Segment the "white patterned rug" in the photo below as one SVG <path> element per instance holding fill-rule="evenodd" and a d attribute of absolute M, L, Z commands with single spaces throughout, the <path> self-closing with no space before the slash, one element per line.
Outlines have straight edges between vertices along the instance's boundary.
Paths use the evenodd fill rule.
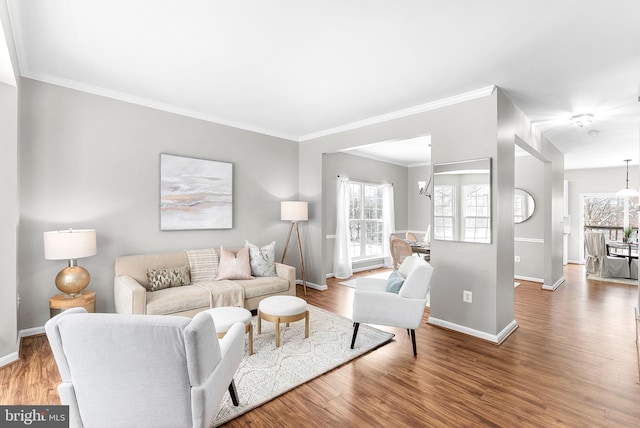
<path fill-rule="evenodd" d="M 353 327 L 352 320 L 332 313 L 308 304 L 310 315 L 310 327 L 309 338 L 304 337 L 304 320 L 291 323 L 287 328 L 281 325 L 281 341 L 279 349 L 275 347 L 275 324 L 262 320 L 262 334 L 257 335 L 257 316 L 252 317 L 254 332 L 254 355 L 248 356 L 246 352 L 247 341 L 245 339 L 245 355 L 234 378 L 240 402 L 239 406 L 233 406 L 228 391 L 224 397 L 220 409 L 211 426 L 218 426 L 241 415 L 314 378 L 346 363 L 355 358 L 389 342 L 395 335 L 361 324 L 359 329 L 355 349 L 350 349 Z"/>
<path fill-rule="evenodd" d="M 589 274 L 587 277 L 588 279 L 593 280 L 608 282 L 620 283 L 637 286 L 638 284 L 638 280 L 634 279 L 621 278 L 617 278 L 601 277 L 593 274 Z"/>
<path fill-rule="evenodd" d="M 388 278 L 392 271 L 390 270 L 374 274 L 363 276 L 361 277 L 374 278 L 388 279 Z M 348 280 L 340 282 L 339 284 L 353 288 L 355 288 L 356 279 L 350 279 L 352 280 Z"/>

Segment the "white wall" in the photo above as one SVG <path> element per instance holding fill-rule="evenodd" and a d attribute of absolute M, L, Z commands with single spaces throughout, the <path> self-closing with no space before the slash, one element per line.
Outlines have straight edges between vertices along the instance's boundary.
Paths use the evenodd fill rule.
<path fill-rule="evenodd" d="M 113 312 L 113 273 L 115 257 L 120 255 L 225 246 L 243 247 L 245 238 L 260 245 L 277 240 L 277 251 L 281 256 L 289 225 L 280 220 L 280 200 L 298 198 L 298 143 L 177 115 L 23 78 L 20 97 L 20 146 L 19 150 L 20 204 L 19 255 L 20 329 L 42 326 L 49 317 L 48 298 L 58 292 L 54 285 L 54 277 L 66 262 L 43 260 L 43 231 L 70 228 L 95 228 L 97 232 L 98 255 L 78 261 L 93 275 L 88 289 L 97 292 L 97 311 Z M 233 228 L 229 230 L 180 231 L 159 231 L 159 156 L 164 153 L 233 163 Z M 286 263 L 297 265 L 296 251 L 288 251 Z"/>

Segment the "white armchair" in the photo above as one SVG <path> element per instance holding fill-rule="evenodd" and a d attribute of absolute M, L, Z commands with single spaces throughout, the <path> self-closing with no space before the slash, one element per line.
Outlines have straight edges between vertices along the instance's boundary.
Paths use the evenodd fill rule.
<path fill-rule="evenodd" d="M 397 293 L 387 291 L 387 280 L 374 278 L 357 278 L 353 301 L 353 312 L 354 330 L 350 349 L 354 348 L 360 323 L 383 325 L 405 328 L 411 335 L 414 356 L 417 355 L 415 335 L 415 330 L 419 328 L 422 322 L 433 271 L 433 267 L 421 258 L 413 256 L 404 259 L 397 272 L 403 280 L 402 286 Z"/>
<path fill-rule="evenodd" d="M 161 426 L 208 427 L 216 415 L 225 391 L 229 389 L 234 405 L 238 403 L 233 377 L 243 356 L 245 326 L 241 323 L 234 324 L 223 339 L 218 340 L 212 318 L 206 313 L 199 313 L 192 319 L 176 316 L 104 314 L 88 314 L 83 308 L 74 308 L 61 313 L 47 322 L 45 328 L 62 380 L 58 390 L 62 403 L 69 406 L 70 427 L 157 427 Z"/>

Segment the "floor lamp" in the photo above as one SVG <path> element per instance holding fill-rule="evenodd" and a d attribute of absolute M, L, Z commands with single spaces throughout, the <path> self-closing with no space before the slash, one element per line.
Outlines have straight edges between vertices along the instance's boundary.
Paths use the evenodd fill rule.
<path fill-rule="evenodd" d="M 306 279 L 303 256 L 300 236 L 298 226 L 299 221 L 308 221 L 308 203 L 301 201 L 281 201 L 281 220 L 286 221 L 290 221 L 291 223 L 287 240 L 285 245 L 281 263 L 284 263 L 286 254 L 292 233 L 295 227 L 300 261 L 302 282 L 305 295 L 306 295 Z"/>

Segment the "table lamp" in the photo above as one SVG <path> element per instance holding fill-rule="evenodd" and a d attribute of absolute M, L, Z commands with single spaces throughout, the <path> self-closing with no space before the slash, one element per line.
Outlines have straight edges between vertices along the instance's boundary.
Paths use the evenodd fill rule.
<path fill-rule="evenodd" d="M 285 245 L 281 263 L 284 263 L 284 261 L 291 236 L 292 232 L 295 227 L 301 268 L 301 274 L 304 292 L 306 296 L 306 279 L 301 242 L 298 226 L 299 221 L 308 221 L 308 203 L 303 201 L 281 201 L 281 220 L 291 222 L 291 224 L 287 240 Z"/>
<path fill-rule="evenodd" d="M 85 229 L 79 230 L 70 229 L 64 230 L 44 232 L 43 236 L 44 244 L 44 255 L 46 260 L 68 260 L 68 266 L 61 270 L 57 275 L 55 281 L 56 287 L 62 292 L 65 297 L 69 298 L 78 297 L 90 282 L 90 275 L 88 271 L 82 267 L 77 266 L 77 259 L 92 256 L 97 253 L 96 244 L 96 232 L 92 229 Z"/>

